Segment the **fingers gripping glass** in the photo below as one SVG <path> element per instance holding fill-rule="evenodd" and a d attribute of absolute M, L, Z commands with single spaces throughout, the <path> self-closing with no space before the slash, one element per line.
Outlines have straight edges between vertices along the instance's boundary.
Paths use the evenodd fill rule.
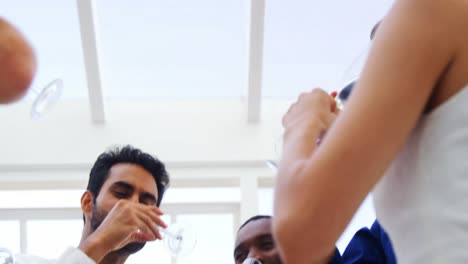
<path fill-rule="evenodd" d="M 345 85 L 338 94 L 335 98 L 336 103 L 338 108 L 341 112 L 344 108 L 344 102 L 347 100 L 351 93 L 357 80 L 353 80 Z M 273 160 L 266 160 L 266 165 L 270 168 L 275 171 L 277 171 L 278 165 L 277 161 Z M 280 155 L 282 143 L 282 138 L 280 138 L 275 144 L 275 152 L 279 158 Z M 320 139 L 318 139 L 319 143 Z"/>
<path fill-rule="evenodd" d="M 337 107 L 341 112 L 344 108 L 344 103 L 348 98 L 356 82 L 365 63 L 366 58 L 369 50 L 370 45 L 365 47 L 360 51 L 353 61 L 349 65 L 341 76 L 339 83 L 342 83 L 341 87 L 343 87 L 335 98 Z M 279 161 L 282 145 L 283 145 L 282 136 L 276 141 L 275 145 L 274 150 Z M 276 160 L 266 160 L 266 165 L 274 171 L 277 171 L 278 164 Z M 318 139 L 318 143 L 321 141 Z"/>

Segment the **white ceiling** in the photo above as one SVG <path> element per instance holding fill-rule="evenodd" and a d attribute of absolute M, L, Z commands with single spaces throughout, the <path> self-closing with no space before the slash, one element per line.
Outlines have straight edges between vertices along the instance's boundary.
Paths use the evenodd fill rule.
<path fill-rule="evenodd" d="M 287 0 L 78 0 L 0 0 L 0 15 L 15 24 L 30 40 L 37 52 L 39 68 L 32 88 L 40 88 L 55 78 L 62 78 L 64 82 L 63 98 L 54 109 L 38 122 L 29 118 L 30 103 L 27 99 L 16 104 L 0 107 L 0 115 L 2 136 L 0 140 L 0 178 L 9 179 L 7 172 L 23 166 L 34 168 L 38 164 L 51 167 L 74 164 L 89 164 L 107 147 L 114 144 L 132 144 L 158 156 L 167 162 L 205 162 L 256 162 L 263 165 L 263 160 L 279 158 L 274 146 L 282 134 L 281 119 L 293 99 L 301 92 L 319 85 L 329 91 L 338 90 L 360 70 L 360 63 L 352 64 L 356 58 L 361 62 L 368 47 L 371 28 L 385 14 L 392 0 Z M 96 45 L 100 56 L 95 56 Z"/>
<path fill-rule="evenodd" d="M 157 0 L 96 0 L 95 4 L 96 10 L 96 31 L 98 39 L 103 94 L 105 99 L 125 99 L 230 98 L 247 96 L 250 8 L 250 0 L 181 0 L 177 1 Z M 362 54 L 369 44 L 369 33 L 374 23 L 380 19 L 389 8 L 391 0 L 318 1 L 302 0 L 266 0 L 265 7 L 263 74 L 262 96 L 279 98 L 296 96 L 300 92 L 319 85 L 330 90 L 337 90 L 349 76 L 345 72 L 355 58 Z M 76 0 L 0 0 L 0 15 L 10 20 L 20 28 L 31 41 L 37 52 L 39 64 L 38 74 L 33 86 L 40 87 L 57 77 L 62 78 L 65 84 L 64 99 L 86 98 L 88 94 Z M 359 72 L 359 66 L 354 66 L 352 71 Z"/>

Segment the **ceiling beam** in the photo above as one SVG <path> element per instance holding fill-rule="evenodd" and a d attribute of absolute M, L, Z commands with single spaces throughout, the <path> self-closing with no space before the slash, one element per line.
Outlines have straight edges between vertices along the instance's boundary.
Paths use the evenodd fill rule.
<path fill-rule="evenodd" d="M 248 113 L 247 119 L 249 123 L 257 123 L 260 121 L 261 107 L 262 73 L 263 59 L 264 25 L 265 7 L 265 0 L 251 0 L 250 21 L 249 57 L 248 86 L 247 115 Z"/>
<path fill-rule="evenodd" d="M 101 78 L 99 63 L 97 36 L 96 23 L 95 4 L 93 0 L 76 0 L 77 4 L 80 26 L 83 54 L 86 71 L 88 91 L 91 113 L 93 122 L 99 124 L 105 123 L 105 117 L 103 96 Z"/>

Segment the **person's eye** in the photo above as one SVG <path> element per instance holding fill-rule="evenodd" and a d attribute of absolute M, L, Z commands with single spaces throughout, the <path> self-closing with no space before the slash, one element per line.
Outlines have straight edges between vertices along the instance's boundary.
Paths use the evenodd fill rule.
<path fill-rule="evenodd" d="M 127 193 L 125 192 L 118 191 L 114 191 L 114 196 L 117 198 L 122 199 L 127 197 Z"/>
<path fill-rule="evenodd" d="M 238 255 L 237 253 L 235 257 L 236 263 L 241 263 L 245 260 L 246 256 L 246 254 L 244 253 L 239 253 Z"/>
<path fill-rule="evenodd" d="M 146 205 L 153 206 L 157 205 L 156 204 L 155 201 L 151 199 L 146 199 L 141 202 L 142 203 Z"/>
<path fill-rule="evenodd" d="M 261 242 L 260 248 L 263 250 L 270 250 L 274 248 L 275 246 L 273 242 L 271 241 L 266 241 L 262 243 Z"/>

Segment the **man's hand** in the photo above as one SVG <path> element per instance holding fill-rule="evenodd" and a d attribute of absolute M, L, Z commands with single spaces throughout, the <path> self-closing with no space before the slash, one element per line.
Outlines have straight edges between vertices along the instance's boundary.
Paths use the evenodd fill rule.
<path fill-rule="evenodd" d="M 163 213 L 159 208 L 142 204 L 130 202 L 126 200 L 119 200 L 105 218 L 98 228 L 86 239 L 80 244 L 79 248 L 98 263 L 102 258 L 110 252 L 117 250 L 132 242 L 144 242 L 151 241 L 162 238 L 157 226 L 165 228 L 168 226 L 159 218 Z"/>

